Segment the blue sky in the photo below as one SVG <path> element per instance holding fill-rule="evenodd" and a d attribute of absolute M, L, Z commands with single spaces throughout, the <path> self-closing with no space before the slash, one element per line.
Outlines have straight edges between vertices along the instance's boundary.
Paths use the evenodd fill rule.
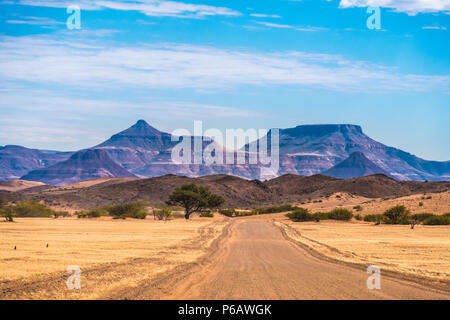
<path fill-rule="evenodd" d="M 74 150 L 93 146 L 142 118 L 158 129 L 170 132 L 178 128 L 192 129 L 194 120 L 203 120 L 205 128 L 283 128 L 312 123 L 347 123 L 360 124 L 368 135 L 382 143 L 403 149 L 426 159 L 449 160 L 450 114 L 450 0 L 421 1 L 385 0 L 222 1 L 88 0 L 0 0 L 0 145 L 15 144 L 44 149 Z M 81 7 L 81 30 L 69 30 L 66 25 L 67 9 L 71 4 Z M 381 6 L 381 30 L 369 30 L 366 25 L 368 5 Z"/>

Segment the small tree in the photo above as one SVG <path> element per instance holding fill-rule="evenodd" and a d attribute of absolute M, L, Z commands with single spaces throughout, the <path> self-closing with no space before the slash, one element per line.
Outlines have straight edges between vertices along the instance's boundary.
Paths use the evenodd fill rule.
<path fill-rule="evenodd" d="M 185 210 L 185 218 L 188 219 L 192 213 L 209 209 L 217 209 L 224 203 L 224 199 L 220 196 L 212 193 L 207 187 L 199 186 L 192 184 L 183 184 L 180 188 L 176 188 L 170 196 L 168 202 L 167 200 L 167 205 L 178 205 L 182 206 Z"/>
<path fill-rule="evenodd" d="M 0 215 L 4 217 L 7 222 L 14 222 L 14 208 L 13 208 L 10 206 L 1 206 L 0 209 Z"/>
<path fill-rule="evenodd" d="M 398 205 L 389 209 L 384 212 L 385 222 L 389 224 L 393 224 L 408 223 L 409 211 L 404 205 Z"/>

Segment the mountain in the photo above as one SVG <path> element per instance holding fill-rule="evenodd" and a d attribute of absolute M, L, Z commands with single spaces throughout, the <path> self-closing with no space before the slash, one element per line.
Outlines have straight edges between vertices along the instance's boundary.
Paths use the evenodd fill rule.
<path fill-rule="evenodd" d="M 158 130 L 143 120 L 139 120 L 132 126 L 91 149 L 105 151 L 110 159 L 132 174 L 142 178 L 156 177 L 168 174 L 184 175 L 191 177 L 219 174 L 233 175 L 248 179 L 256 179 L 263 180 L 287 174 L 310 176 L 323 173 L 340 164 L 356 152 L 364 154 L 364 160 L 355 156 L 337 168 L 342 172 L 344 166 L 355 167 L 350 175 L 360 174 L 383 173 L 398 180 L 428 180 L 433 181 L 450 180 L 450 161 L 442 162 L 424 160 L 401 150 L 387 146 L 368 137 L 359 125 L 345 124 L 301 125 L 293 128 L 279 129 L 279 153 L 280 167 L 278 171 L 262 176 L 262 167 L 269 167 L 260 163 L 248 164 L 248 158 L 264 141 L 268 141 L 268 153 L 272 153 L 270 142 L 273 130 L 268 131 L 267 136 L 244 146 L 238 153 L 246 158 L 245 164 L 228 163 L 208 165 L 204 162 L 196 163 L 176 163 L 172 161 L 172 149 L 180 143 L 178 137 L 172 141 L 172 135 Z M 38 169 L 50 166 L 59 160 L 53 158 L 66 156 L 62 160 L 66 160 L 70 154 L 51 153 L 37 150 L 32 151 L 39 154 L 25 154 L 19 146 L 14 148 L 19 148 L 17 152 L 9 152 L 8 156 L 25 162 L 29 161 L 28 165 L 17 166 L 15 174 L 11 173 L 11 162 L 7 166 L 7 170 L 0 174 L 0 180 L 9 179 L 16 179 L 20 176 L 18 172 L 25 174 L 30 170 L 36 169 L 30 164 L 39 165 Z M 222 152 L 225 160 L 227 152 L 220 144 L 205 137 L 186 136 L 179 139 L 191 146 L 191 157 L 194 153 L 194 140 L 200 139 L 202 150 L 213 150 L 216 154 Z M 0 164 L 5 159 L 0 151 Z M 54 171 L 52 179 L 56 179 L 57 172 Z M 45 154 L 46 160 L 39 161 Z M 360 168 L 359 173 L 355 168 Z"/>
<path fill-rule="evenodd" d="M 21 146 L 11 145 L 7 145 L 5 146 L 0 146 L 0 180 L 15 180 L 29 172 L 36 169 L 40 169 L 68 159 L 73 153 L 71 152 L 45 151 L 46 150 L 29 149 Z"/>
<path fill-rule="evenodd" d="M 104 150 L 98 149 L 89 149 L 80 151 L 72 155 L 69 159 L 43 169 L 35 170 L 30 172 L 21 178 L 23 180 L 45 182 L 43 183 L 54 185 L 65 185 L 81 181 L 95 178 L 114 177 L 136 177 L 112 160 Z"/>
<path fill-rule="evenodd" d="M 359 177 L 377 174 L 382 174 L 387 175 L 387 173 L 368 159 L 365 156 L 362 152 L 354 152 L 346 159 L 344 161 L 325 171 L 321 174 L 328 176 L 342 179 L 346 179 Z"/>
<path fill-rule="evenodd" d="M 424 160 L 401 150 L 387 146 L 372 139 L 365 134 L 360 126 L 348 124 L 330 124 L 328 125 L 303 125 L 287 129 L 281 129 L 279 146 L 280 154 L 280 168 L 279 175 L 288 174 L 312 175 L 324 172 L 348 158 L 353 152 L 362 152 L 374 164 L 396 179 L 401 180 L 450 180 L 450 161 L 442 162 Z M 268 136 L 272 135 L 270 130 Z"/>

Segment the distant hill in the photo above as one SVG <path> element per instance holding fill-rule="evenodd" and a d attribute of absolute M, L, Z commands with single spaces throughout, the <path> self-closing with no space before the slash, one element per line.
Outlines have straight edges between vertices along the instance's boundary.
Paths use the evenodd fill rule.
<path fill-rule="evenodd" d="M 337 178 L 346 179 L 360 177 L 369 175 L 380 174 L 388 175 L 385 171 L 366 158 L 362 152 L 353 152 L 347 159 L 328 170 L 325 171 L 321 174 L 328 176 Z"/>
<path fill-rule="evenodd" d="M 66 203 L 85 209 L 89 209 L 108 204 L 117 204 L 140 200 L 144 200 L 159 204 L 163 204 L 173 190 L 185 183 L 193 183 L 209 187 L 214 192 L 224 197 L 225 201 L 224 207 L 235 208 L 250 208 L 297 202 L 298 203 L 321 197 L 326 197 L 338 192 L 343 192 L 370 198 L 397 197 L 432 192 L 440 192 L 450 190 L 450 182 L 431 182 L 397 181 L 384 175 L 374 175 L 350 179 L 338 179 L 321 175 L 308 176 L 286 175 L 267 181 L 249 180 L 227 175 L 214 175 L 194 178 L 172 175 L 167 175 L 160 177 L 128 181 L 120 179 L 83 188 L 53 190 L 36 192 L 20 192 L 0 194 L 6 200 L 34 199 L 39 201 L 43 200 L 47 203 Z"/>
<path fill-rule="evenodd" d="M 22 180 L 37 181 L 53 185 L 65 185 L 81 181 L 95 178 L 116 177 L 136 177 L 112 160 L 104 150 L 92 149 L 80 151 L 74 154 L 67 160 L 46 168 L 32 171 L 21 178 Z"/>
<path fill-rule="evenodd" d="M 46 150 L 29 149 L 21 146 L 11 145 L 0 146 L 0 180 L 17 180 L 22 176 L 33 170 L 47 167 L 67 159 L 74 153 L 70 152 L 46 151 Z"/>

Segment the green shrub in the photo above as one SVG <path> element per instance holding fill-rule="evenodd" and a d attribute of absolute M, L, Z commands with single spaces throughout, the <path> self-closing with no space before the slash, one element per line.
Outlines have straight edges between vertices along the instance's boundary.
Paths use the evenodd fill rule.
<path fill-rule="evenodd" d="M 166 221 L 172 219 L 173 217 L 172 213 L 172 209 L 168 208 L 164 208 L 157 210 L 153 210 L 153 214 L 155 219 L 158 220 L 164 220 Z M 183 216 L 184 218 L 184 215 Z"/>
<path fill-rule="evenodd" d="M 439 216 L 435 215 L 433 216 L 428 218 L 424 220 L 423 224 L 426 225 L 450 225 L 450 217 L 446 216 Z"/>
<path fill-rule="evenodd" d="M 214 217 L 214 213 L 210 211 L 204 211 L 200 212 L 199 216 L 203 218 L 212 218 Z"/>
<path fill-rule="evenodd" d="M 330 213 L 328 212 L 316 212 L 318 213 L 314 213 L 313 216 L 314 220 L 329 220 L 330 218 Z"/>
<path fill-rule="evenodd" d="M 88 218 L 88 212 L 86 211 L 79 211 L 75 212 L 75 216 L 76 214 L 78 218 Z"/>
<path fill-rule="evenodd" d="M 297 208 L 291 212 L 286 214 L 287 217 L 293 221 L 297 222 L 312 221 L 314 220 L 314 216 L 310 213 L 308 209 L 302 208 Z"/>
<path fill-rule="evenodd" d="M 355 215 L 355 219 L 359 221 L 361 221 L 363 219 L 361 215 L 360 214 L 356 214 L 358 215 Z"/>
<path fill-rule="evenodd" d="M 104 209 L 113 217 L 127 218 L 127 217 L 139 219 L 144 219 L 147 215 L 146 208 L 149 204 L 143 201 L 138 201 L 138 202 L 123 204 L 109 206 Z"/>
<path fill-rule="evenodd" d="M 385 211 L 383 215 L 384 215 L 384 219 L 385 223 L 390 224 L 408 224 L 409 222 L 409 210 L 403 205 L 398 205 L 396 206 L 391 208 Z"/>
<path fill-rule="evenodd" d="M 356 205 L 358 206 L 354 206 L 353 209 L 357 211 L 358 212 L 359 212 L 363 211 L 363 207 L 360 205 Z"/>
<path fill-rule="evenodd" d="M 425 204 L 423 202 L 419 202 L 418 206 L 419 205 L 421 207 Z"/>
<path fill-rule="evenodd" d="M 434 216 L 433 214 L 429 213 L 418 213 L 420 214 L 415 214 L 411 216 L 412 220 L 419 221 L 417 222 L 422 222 L 429 218 Z"/>
<path fill-rule="evenodd" d="M 446 214 L 441 215 L 445 217 L 450 217 L 450 213 L 446 213 Z"/>
<path fill-rule="evenodd" d="M 236 210 L 234 209 L 221 209 L 220 208 L 219 213 L 226 216 L 231 217 L 236 214 Z"/>
<path fill-rule="evenodd" d="M 0 216 L 4 217 L 7 222 L 14 222 L 14 218 L 15 212 L 13 207 L 8 205 L 1 204 L 0 207 Z"/>
<path fill-rule="evenodd" d="M 352 219 L 353 215 L 353 214 L 350 210 L 342 208 L 334 208 L 329 214 L 330 219 L 337 220 L 347 221 Z"/>
<path fill-rule="evenodd" d="M 32 200 L 28 201 L 22 201 L 17 204 L 14 208 L 15 214 L 15 216 L 20 217 L 49 217 L 53 215 L 54 215 L 54 211 L 44 205 Z"/>
<path fill-rule="evenodd" d="M 294 210 L 297 208 L 290 205 L 282 205 L 280 206 L 275 206 L 264 208 L 259 208 L 252 210 L 253 214 L 267 214 L 285 212 Z"/>
<path fill-rule="evenodd" d="M 363 220 L 367 222 L 381 222 L 383 219 L 383 215 L 379 214 L 371 214 L 364 216 Z"/>

